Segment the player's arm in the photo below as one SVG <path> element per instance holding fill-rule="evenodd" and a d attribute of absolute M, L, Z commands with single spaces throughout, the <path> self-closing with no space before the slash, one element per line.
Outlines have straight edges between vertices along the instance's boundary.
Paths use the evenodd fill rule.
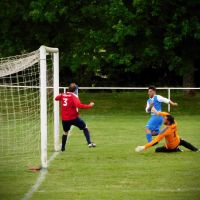
<path fill-rule="evenodd" d="M 159 112 L 154 108 L 156 107 L 152 107 L 151 112 L 152 112 L 157 115 L 165 117 L 166 116 L 170 114 L 166 112 Z"/>
<path fill-rule="evenodd" d="M 157 112 L 157 115 L 165 117 L 166 116 L 171 115 L 167 112 Z"/>
<path fill-rule="evenodd" d="M 55 97 L 56 102 L 57 101 L 60 101 L 62 98 L 62 94 L 59 94 L 59 95 Z"/>
<path fill-rule="evenodd" d="M 76 96 L 73 96 L 73 100 L 76 107 L 76 108 L 87 109 L 91 108 L 95 105 L 94 104 L 93 102 L 90 102 L 90 104 L 85 104 L 81 103 L 80 99 Z"/>
<path fill-rule="evenodd" d="M 172 101 L 171 100 L 164 97 L 160 95 L 157 95 L 158 101 L 161 102 L 172 105 L 173 106 L 178 106 L 178 103 L 176 103 Z"/>
<path fill-rule="evenodd" d="M 154 105 L 153 103 L 150 104 L 147 100 L 147 103 L 145 111 L 148 113 L 150 113 L 152 108 Z"/>
<path fill-rule="evenodd" d="M 178 106 L 178 103 L 174 102 L 170 100 L 169 104 L 170 102 L 170 105 L 174 106 Z"/>
<path fill-rule="evenodd" d="M 145 149 L 152 147 L 154 145 L 159 142 L 168 135 L 171 134 L 171 131 L 169 127 L 165 127 L 167 128 L 164 128 L 158 136 L 153 140 L 151 142 L 144 145 L 145 147 Z"/>
<path fill-rule="evenodd" d="M 145 144 L 144 146 L 140 146 L 136 147 L 135 151 L 138 152 L 144 151 L 145 150 L 151 147 L 159 142 L 168 135 L 172 134 L 171 133 L 171 131 L 170 127 L 165 127 L 167 128 L 163 129 L 161 133 L 153 140 L 149 143 Z"/>

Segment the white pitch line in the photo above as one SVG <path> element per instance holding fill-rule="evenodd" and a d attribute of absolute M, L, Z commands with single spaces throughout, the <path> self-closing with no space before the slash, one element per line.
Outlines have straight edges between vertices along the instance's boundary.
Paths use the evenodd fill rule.
<path fill-rule="evenodd" d="M 200 188 L 187 188 L 181 189 L 183 188 L 179 188 L 175 189 L 132 189 L 131 192 L 190 192 L 195 191 L 193 192 L 197 191 L 200 191 Z M 130 190 L 124 190 L 122 191 L 127 191 L 127 192 Z"/>
<path fill-rule="evenodd" d="M 40 174 L 38 178 L 35 183 L 30 189 L 24 196 L 21 200 L 29 200 L 38 189 L 42 183 L 45 179 L 48 171 L 47 169 L 42 169 L 40 172 Z M 51 156 L 49 160 L 48 161 L 48 167 L 51 161 L 52 162 L 55 158 L 60 152 L 54 152 Z M 72 134 L 72 132 L 71 132 L 73 128 L 73 126 L 72 126 L 69 132 L 68 137 L 67 144 L 69 140 L 69 138 Z"/>
<path fill-rule="evenodd" d="M 48 171 L 47 169 L 42 169 L 40 172 L 40 174 L 36 182 L 35 183 L 30 189 L 24 196 L 22 199 L 23 200 L 28 200 L 32 197 L 33 193 L 35 193 L 38 189 L 44 180 L 45 180 L 46 176 L 46 175 Z M 54 152 L 48 161 L 48 166 L 50 163 L 50 162 L 54 160 L 55 158 L 60 152 Z"/>

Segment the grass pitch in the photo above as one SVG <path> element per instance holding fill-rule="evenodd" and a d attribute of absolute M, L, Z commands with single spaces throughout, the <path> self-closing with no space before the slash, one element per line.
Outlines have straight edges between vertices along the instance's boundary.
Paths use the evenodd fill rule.
<path fill-rule="evenodd" d="M 183 148 L 184 153 L 162 154 L 158 154 L 154 153 L 155 147 L 141 153 L 135 153 L 134 148 L 138 145 L 142 145 L 146 143 L 144 128 L 149 116 L 144 113 L 144 109 L 146 97 L 146 93 L 100 93 L 84 94 L 80 94 L 82 102 L 87 102 L 91 99 L 95 100 L 96 105 L 94 109 L 86 111 L 81 111 L 82 118 L 86 121 L 91 132 L 92 140 L 97 143 L 97 147 L 93 150 L 88 148 L 83 134 L 76 128 L 74 128 L 70 137 L 66 152 L 59 154 L 49 167 L 47 176 L 37 192 L 33 194 L 32 200 L 55 199 L 62 200 L 66 199 L 81 200 L 108 200 L 135 199 L 148 200 L 152 199 L 197 200 L 200 196 L 200 153 L 190 152 Z M 199 133 L 200 123 L 199 105 L 200 99 L 199 95 L 196 96 L 192 105 L 188 101 L 187 97 L 180 96 L 183 94 L 176 94 L 173 98 L 179 102 L 179 108 L 173 109 L 172 111 L 178 123 L 179 127 L 180 136 L 200 148 L 200 137 Z M 0 195 L 1 199 L 21 199 L 34 183 L 39 174 L 29 172 L 23 167 L 14 171 L 5 171 L 0 174 Z M 159 145 L 163 145 L 162 141 Z"/>

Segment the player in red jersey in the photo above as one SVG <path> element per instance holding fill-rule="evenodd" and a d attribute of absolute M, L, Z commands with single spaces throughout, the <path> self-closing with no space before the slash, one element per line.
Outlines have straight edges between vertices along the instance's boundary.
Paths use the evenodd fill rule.
<path fill-rule="evenodd" d="M 86 124 L 85 123 L 79 116 L 78 108 L 87 109 L 93 108 L 94 104 L 93 102 L 90 102 L 90 104 L 83 104 L 81 103 L 79 98 L 75 93 L 77 86 L 74 82 L 69 85 L 68 92 L 60 94 L 55 98 L 56 101 L 60 101 L 61 103 L 61 110 L 62 122 L 64 133 L 62 137 L 62 144 L 61 151 L 65 151 L 65 147 L 67 139 L 68 133 L 72 125 L 76 126 L 77 127 L 81 130 L 83 130 L 83 132 L 87 141 L 88 145 L 88 147 L 96 147 L 96 144 L 92 143 L 90 138 L 90 134 Z"/>

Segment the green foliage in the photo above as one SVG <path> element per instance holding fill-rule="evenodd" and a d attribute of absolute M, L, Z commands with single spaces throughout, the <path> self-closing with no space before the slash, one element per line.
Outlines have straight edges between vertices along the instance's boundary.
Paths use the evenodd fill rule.
<path fill-rule="evenodd" d="M 94 77 L 97 76 L 101 77 L 105 75 L 111 79 L 113 73 L 116 73 L 116 69 L 120 68 L 121 73 L 126 77 L 128 71 L 145 76 L 146 70 L 151 69 L 152 73 L 159 70 L 164 73 L 173 72 L 179 76 L 183 76 L 189 72 L 192 65 L 193 71 L 198 70 L 199 55 L 200 49 L 200 1 L 188 1 L 184 0 L 176 1 L 171 0 L 167 1 L 153 0 L 98 0 L 86 1 L 80 0 L 74 1 L 54 0 L 50 1 L 44 0 L 34 0 L 30 1 L 20 0 L 13 1 L 9 0 L 0 2 L 0 27 L 0 56 L 5 56 L 18 54 L 25 50 L 26 51 L 34 50 L 42 44 L 59 47 L 61 54 L 61 65 L 62 71 L 67 72 L 71 71 L 73 75 L 78 79 L 80 83 L 84 82 L 85 77 L 81 77 L 80 74 L 88 74 L 87 86 L 93 84 Z M 118 81 L 113 84 L 118 85 Z"/>

